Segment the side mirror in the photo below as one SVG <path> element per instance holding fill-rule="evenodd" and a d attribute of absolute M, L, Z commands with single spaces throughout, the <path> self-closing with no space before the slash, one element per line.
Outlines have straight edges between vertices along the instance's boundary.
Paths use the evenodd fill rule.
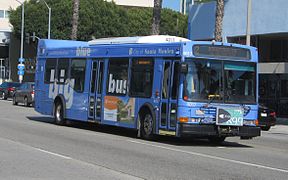
<path fill-rule="evenodd" d="M 188 64 L 184 63 L 183 62 L 180 66 L 180 72 L 184 74 L 187 74 L 188 72 Z"/>

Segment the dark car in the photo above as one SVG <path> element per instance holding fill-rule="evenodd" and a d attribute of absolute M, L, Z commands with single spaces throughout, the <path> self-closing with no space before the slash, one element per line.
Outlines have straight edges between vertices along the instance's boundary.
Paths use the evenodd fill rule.
<path fill-rule="evenodd" d="M 274 126 L 276 123 L 276 112 L 272 109 L 269 108 L 264 105 L 259 105 L 258 118 L 258 125 L 262 130 L 267 131 L 272 127 L 270 126 Z"/>
<path fill-rule="evenodd" d="M 17 105 L 18 103 L 22 103 L 27 107 L 34 104 L 34 83 L 32 82 L 26 82 L 22 84 L 21 85 L 19 88 L 17 88 L 13 95 L 13 105 Z"/>
<path fill-rule="evenodd" d="M 1 99 L 7 100 L 5 99 L 9 98 L 13 96 L 12 95 L 14 94 L 14 92 L 21 84 L 17 82 L 5 82 L 1 84 L 0 87 L 0 95 Z"/>

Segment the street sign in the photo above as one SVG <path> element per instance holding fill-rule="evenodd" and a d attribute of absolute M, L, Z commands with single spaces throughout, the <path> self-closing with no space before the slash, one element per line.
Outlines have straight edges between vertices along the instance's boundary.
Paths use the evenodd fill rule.
<path fill-rule="evenodd" d="M 25 59 L 23 58 L 19 58 L 18 61 L 20 63 L 24 63 Z"/>
<path fill-rule="evenodd" d="M 23 76 L 24 75 L 24 71 L 23 70 L 19 70 L 18 73 L 18 75 L 22 75 Z"/>
<path fill-rule="evenodd" d="M 25 69 L 25 65 L 23 64 L 18 64 L 17 68 L 19 69 L 17 70 L 24 70 Z"/>

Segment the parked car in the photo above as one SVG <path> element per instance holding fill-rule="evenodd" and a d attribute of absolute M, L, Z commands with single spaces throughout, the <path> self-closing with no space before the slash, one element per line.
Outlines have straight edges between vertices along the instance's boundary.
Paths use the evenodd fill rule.
<path fill-rule="evenodd" d="M 19 103 L 23 103 L 25 107 L 26 106 L 30 106 L 31 104 L 34 105 L 34 83 L 32 82 L 24 82 L 26 83 L 22 83 L 20 87 L 16 89 L 16 90 L 13 95 L 13 105 L 17 105 Z"/>
<path fill-rule="evenodd" d="M 1 84 L 0 87 L 0 95 L 1 99 L 2 99 L 6 100 L 7 98 L 11 98 L 14 93 L 15 90 L 17 90 L 15 89 L 21 85 L 21 84 L 17 82 L 5 82 Z"/>
<path fill-rule="evenodd" d="M 258 125 L 262 130 L 267 131 L 272 127 L 270 126 L 274 126 L 276 123 L 276 112 L 272 109 L 271 109 L 266 106 L 262 104 L 259 105 L 258 118 Z"/>

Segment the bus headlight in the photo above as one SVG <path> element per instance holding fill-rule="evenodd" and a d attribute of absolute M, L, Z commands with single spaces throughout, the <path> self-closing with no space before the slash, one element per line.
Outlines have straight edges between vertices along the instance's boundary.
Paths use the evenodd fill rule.
<path fill-rule="evenodd" d="M 193 122 L 197 122 L 197 123 L 201 122 L 201 118 L 191 118 L 190 121 Z"/>
<path fill-rule="evenodd" d="M 243 123 L 245 125 L 257 125 L 258 123 L 258 121 L 256 120 L 244 120 Z"/>

